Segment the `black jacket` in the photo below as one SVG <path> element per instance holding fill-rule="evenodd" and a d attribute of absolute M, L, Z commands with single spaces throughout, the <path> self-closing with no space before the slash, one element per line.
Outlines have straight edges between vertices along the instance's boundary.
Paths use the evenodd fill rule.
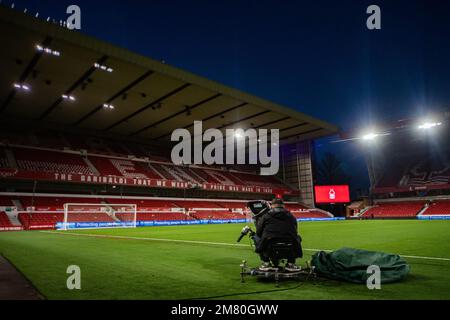
<path fill-rule="evenodd" d="M 273 208 L 271 210 L 256 221 L 256 233 L 261 239 L 263 241 L 268 238 L 288 238 L 295 239 L 299 238 L 296 218 L 287 210 L 283 208 Z"/>

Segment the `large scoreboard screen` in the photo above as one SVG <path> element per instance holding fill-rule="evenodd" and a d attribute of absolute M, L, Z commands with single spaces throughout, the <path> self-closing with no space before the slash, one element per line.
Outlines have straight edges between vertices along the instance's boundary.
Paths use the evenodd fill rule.
<path fill-rule="evenodd" d="M 348 185 L 337 185 L 331 186 L 315 186 L 315 199 L 316 203 L 346 203 L 350 202 L 350 198 L 349 187 Z"/>

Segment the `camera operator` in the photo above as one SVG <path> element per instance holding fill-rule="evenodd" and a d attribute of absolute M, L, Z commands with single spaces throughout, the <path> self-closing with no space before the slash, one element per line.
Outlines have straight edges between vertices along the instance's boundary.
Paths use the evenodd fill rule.
<path fill-rule="evenodd" d="M 256 219 L 255 223 L 256 229 L 256 233 L 253 237 L 256 249 L 255 251 L 260 254 L 260 257 L 263 263 L 259 269 L 263 271 L 267 271 L 271 270 L 270 260 L 264 253 L 265 246 L 267 239 L 274 238 L 286 238 L 291 239 L 296 245 L 296 254 L 300 259 L 302 256 L 301 239 L 298 233 L 297 219 L 284 207 L 284 203 L 282 199 L 274 199 L 272 202 L 272 208 L 267 213 Z M 301 269 L 295 265 L 295 259 L 289 259 L 285 269 L 294 272 Z"/>

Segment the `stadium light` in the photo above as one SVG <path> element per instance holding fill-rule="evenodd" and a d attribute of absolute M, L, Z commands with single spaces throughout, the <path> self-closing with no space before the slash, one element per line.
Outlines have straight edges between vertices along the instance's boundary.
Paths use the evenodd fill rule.
<path fill-rule="evenodd" d="M 376 138 L 380 136 L 380 134 L 374 133 L 369 133 L 364 135 L 363 135 L 361 139 L 364 140 L 368 141 L 372 141 L 376 139 Z"/>
<path fill-rule="evenodd" d="M 113 105 L 109 104 L 105 104 L 107 103 L 103 104 L 103 108 L 105 109 L 114 110 L 115 108 Z"/>
<path fill-rule="evenodd" d="M 76 101 L 76 98 L 74 96 L 70 95 L 63 94 L 62 97 L 64 100 Z"/>
<path fill-rule="evenodd" d="M 100 63 L 94 63 L 94 67 L 101 70 L 111 73 L 115 70 L 114 69 L 108 66 L 99 64 Z"/>
<path fill-rule="evenodd" d="M 30 91 L 30 87 L 28 85 L 24 84 L 14 83 L 14 85 L 13 85 L 15 89 L 26 91 Z"/>
<path fill-rule="evenodd" d="M 429 129 L 442 125 L 442 123 L 440 122 L 426 122 L 418 126 L 419 129 L 425 129 L 425 130 Z"/>
<path fill-rule="evenodd" d="M 59 57 L 62 54 L 59 51 L 53 50 L 50 48 L 44 47 L 41 45 L 37 44 L 36 47 L 37 50 L 44 53 Z"/>

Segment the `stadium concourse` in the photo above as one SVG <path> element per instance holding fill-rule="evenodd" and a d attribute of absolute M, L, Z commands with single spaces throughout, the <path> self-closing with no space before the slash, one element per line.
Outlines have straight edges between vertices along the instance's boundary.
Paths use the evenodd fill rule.
<path fill-rule="evenodd" d="M 297 111 L 231 88 L 149 58 L 125 50 L 48 21 L 0 5 L 0 31 L 4 45 L 0 53 L 0 193 L 0 230 L 17 230 L 54 229 L 63 220 L 66 213 L 73 223 L 113 223 L 130 218 L 130 212 L 122 212 L 119 205 L 136 205 L 136 221 L 163 224 L 181 224 L 238 222 L 247 219 L 246 200 L 283 197 L 291 211 L 300 219 L 330 219 L 333 215 L 315 207 L 313 187 L 312 156 L 314 139 L 335 134 L 339 129 L 335 126 Z M 279 143 L 272 142 L 280 148 L 280 170 L 276 176 L 260 176 L 258 165 L 174 165 L 171 160 L 171 133 L 176 129 L 184 128 L 193 133 L 194 121 L 202 121 L 203 129 L 215 128 L 224 133 L 228 129 L 279 129 Z M 70 203 L 76 207 L 71 212 L 65 212 L 64 205 Z"/>

